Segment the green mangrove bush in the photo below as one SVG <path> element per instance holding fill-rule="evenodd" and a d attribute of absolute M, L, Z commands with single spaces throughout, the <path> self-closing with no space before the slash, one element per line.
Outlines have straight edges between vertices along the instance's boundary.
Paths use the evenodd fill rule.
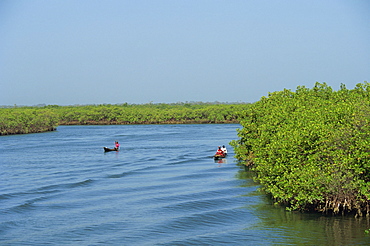
<path fill-rule="evenodd" d="M 110 105 L 70 106 L 54 107 L 55 111 L 60 116 L 60 123 L 65 125 L 74 124 L 84 125 L 85 124 L 169 124 L 192 123 L 238 123 L 241 109 L 246 108 L 250 104 L 211 104 L 201 103 L 195 104 L 180 103 L 176 104 L 148 104 L 132 105 L 128 104 L 116 105 Z"/>
<path fill-rule="evenodd" d="M 0 135 L 19 134 L 33 133 L 49 131 L 55 130 L 57 126 L 59 121 L 59 117 L 56 113 L 49 109 L 41 108 L 32 108 L 22 107 L 20 108 L 4 108 L 0 109 Z"/>
<path fill-rule="evenodd" d="M 289 210 L 316 211 L 335 214 L 354 213 L 358 216 L 369 215 L 370 183 L 370 84 L 366 82 L 350 90 L 342 84 L 340 90 L 335 91 L 325 83 L 316 83 L 312 90 L 303 86 L 297 88 L 295 92 L 286 89 L 282 91 L 271 93 L 244 110 L 244 116 L 241 122 L 242 128 L 238 130 L 239 139 L 231 143 L 235 149 L 236 157 L 256 173 L 256 180 L 260 182 L 263 190 L 272 196 L 276 203 L 285 205 Z"/>

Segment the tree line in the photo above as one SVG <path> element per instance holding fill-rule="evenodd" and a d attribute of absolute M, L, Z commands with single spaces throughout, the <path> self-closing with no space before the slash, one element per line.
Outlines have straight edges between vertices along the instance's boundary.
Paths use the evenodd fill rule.
<path fill-rule="evenodd" d="M 154 104 L 119 104 L 114 105 L 110 104 L 73 106 L 66 106 L 50 105 L 39 107 L 24 107 L 0 108 L 0 135 L 40 132 L 53 130 L 59 125 L 88 125 L 133 124 L 177 124 L 200 123 L 238 123 L 242 112 L 250 104 L 241 104 L 237 103 L 233 104 L 219 103 L 199 103 Z"/>
<path fill-rule="evenodd" d="M 270 195 L 276 203 L 286 206 L 288 210 L 315 211 L 333 214 L 342 214 L 353 213 L 357 216 L 370 215 L 370 83 L 358 83 L 354 89 L 348 89 L 342 84 L 339 90 L 335 91 L 325 83 L 316 83 L 312 90 L 300 85 L 295 92 L 286 89 L 272 93 L 246 108 L 241 122 L 242 128 L 238 130 L 239 139 L 231 142 L 235 150 L 236 157 L 255 173 L 257 181 L 261 183 L 262 189 Z"/>

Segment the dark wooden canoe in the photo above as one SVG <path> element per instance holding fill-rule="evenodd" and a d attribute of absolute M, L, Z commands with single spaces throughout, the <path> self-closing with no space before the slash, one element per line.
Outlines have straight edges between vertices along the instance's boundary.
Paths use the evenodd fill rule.
<path fill-rule="evenodd" d="M 103 147 L 105 152 L 114 151 L 118 151 L 118 149 L 116 148 L 111 148 Z"/>

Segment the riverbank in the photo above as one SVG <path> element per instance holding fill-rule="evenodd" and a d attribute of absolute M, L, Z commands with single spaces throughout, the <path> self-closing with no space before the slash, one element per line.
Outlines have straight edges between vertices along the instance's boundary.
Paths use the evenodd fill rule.
<path fill-rule="evenodd" d="M 70 122 L 63 121 L 59 122 L 59 125 L 144 125 L 161 124 L 165 124 L 163 125 L 170 124 L 237 124 L 240 122 L 236 120 L 232 120 L 216 121 L 218 122 L 207 120 L 197 120 L 199 121 L 191 120 L 179 120 L 177 121 L 173 120 L 169 120 L 167 121 L 155 121 L 133 122 L 129 122 L 109 121 L 87 121 L 82 123 L 78 121 L 68 121 Z"/>
<path fill-rule="evenodd" d="M 245 111 L 245 116 L 241 123 L 243 127 L 238 134 L 239 140 L 232 143 L 238 159 L 255 172 L 257 181 L 261 183 L 263 189 L 278 204 L 285 206 L 290 210 L 311 211 L 327 214 L 354 214 L 358 216 L 370 216 L 370 84 L 365 82 L 350 90 L 343 85 L 339 91 L 335 91 L 327 85 L 318 83 L 311 89 L 299 86 L 295 92 L 288 90 L 271 93 L 254 104 Z"/>
<path fill-rule="evenodd" d="M 50 131 L 55 131 L 59 123 L 59 117 L 57 113 L 50 109 L 44 108 L 23 107 L 21 108 L 0 108 L 0 135 L 26 134 L 31 133 L 38 133 Z"/>

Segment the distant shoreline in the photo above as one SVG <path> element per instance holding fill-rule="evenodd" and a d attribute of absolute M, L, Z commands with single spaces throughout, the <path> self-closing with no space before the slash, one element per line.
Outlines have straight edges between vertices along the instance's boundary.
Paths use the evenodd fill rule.
<path fill-rule="evenodd" d="M 243 111 L 251 104 L 233 104 L 185 103 L 179 103 L 177 104 L 154 104 L 132 105 L 127 104 L 113 105 L 62 106 L 55 105 L 51 105 L 40 107 L 24 107 L 0 108 L 0 136 L 7 135 L 35 133 L 47 132 L 55 130 L 60 125 L 121 125 L 166 124 L 238 124 L 243 116 Z"/>

